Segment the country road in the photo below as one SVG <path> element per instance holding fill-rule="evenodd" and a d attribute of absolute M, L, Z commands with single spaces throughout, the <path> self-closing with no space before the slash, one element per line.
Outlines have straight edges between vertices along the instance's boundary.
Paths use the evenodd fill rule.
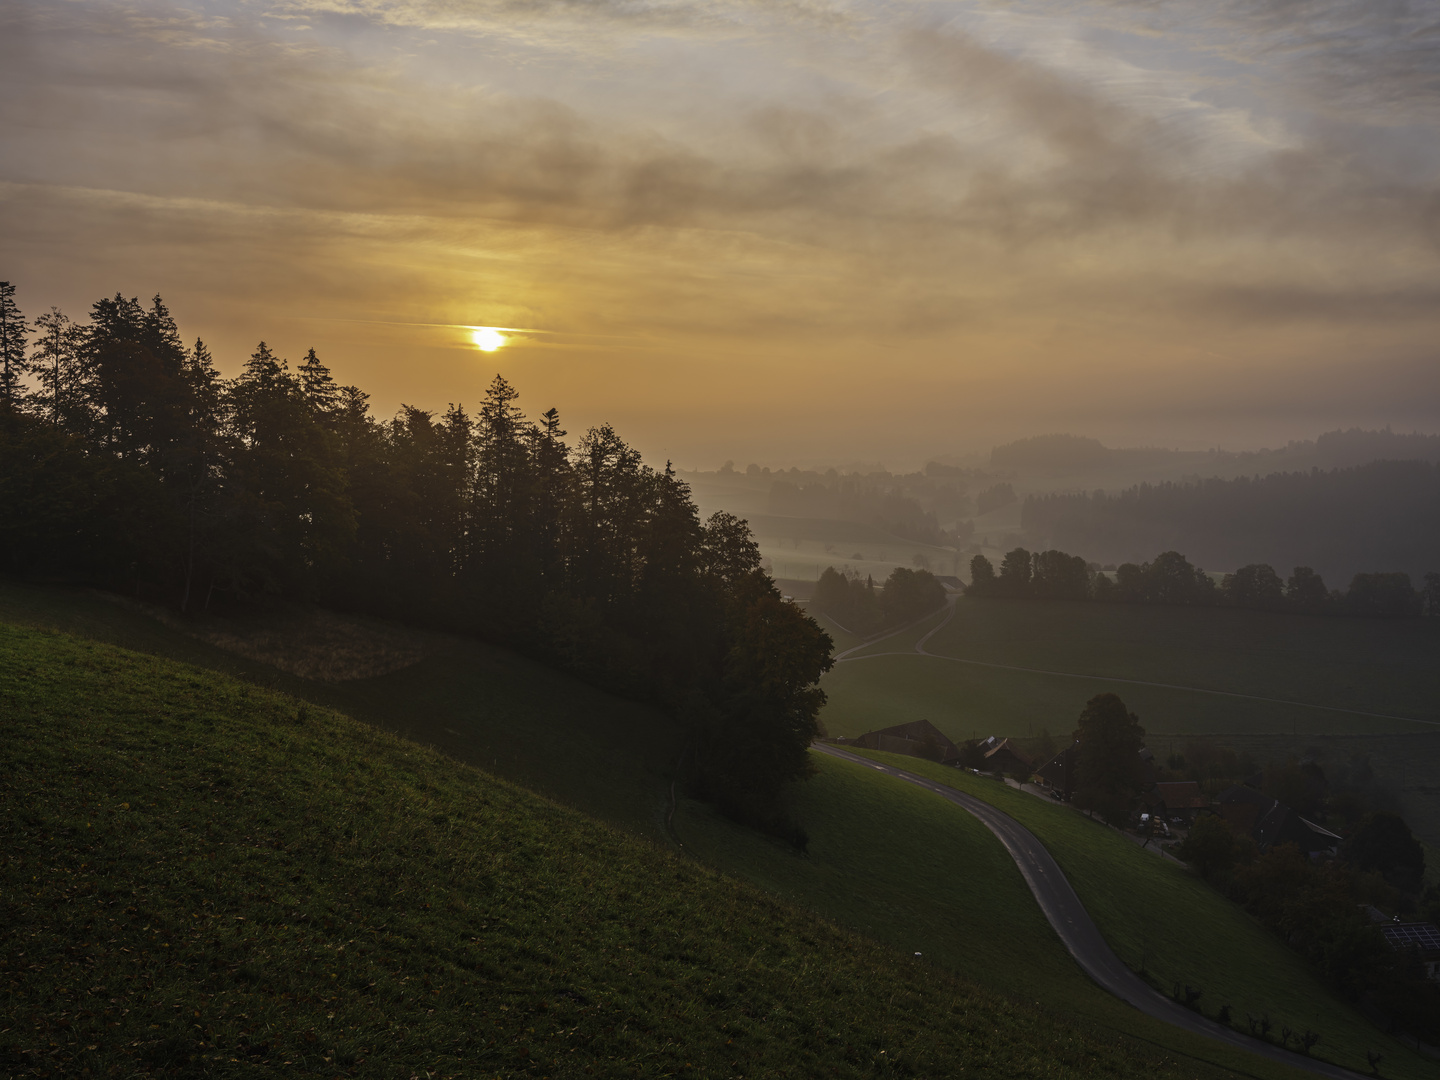
<path fill-rule="evenodd" d="M 1049 922 L 1082 969 L 1105 990 L 1156 1019 L 1292 1067 L 1339 1080 L 1354 1080 L 1362 1074 L 1300 1055 L 1244 1035 L 1188 1009 L 1154 990 L 1136 975 L 1111 950 L 1051 855 L 1033 834 L 1013 818 L 980 799 L 924 777 L 833 747 L 814 743 L 813 750 L 865 766 L 919 786 L 955 804 L 977 817 L 1007 848 Z"/>

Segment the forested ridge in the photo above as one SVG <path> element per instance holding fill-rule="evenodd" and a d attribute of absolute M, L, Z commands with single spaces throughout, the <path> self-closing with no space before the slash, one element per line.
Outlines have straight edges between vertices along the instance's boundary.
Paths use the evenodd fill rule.
<path fill-rule="evenodd" d="M 1031 553 L 1022 547 L 1007 552 L 998 571 L 987 557 L 978 554 L 970 560 L 971 580 L 966 590 L 969 595 L 1183 606 L 1220 606 L 1321 615 L 1367 616 L 1397 618 L 1440 615 L 1440 572 L 1427 573 L 1418 591 L 1405 572 L 1355 574 L 1346 590 L 1328 589 L 1321 575 L 1309 567 L 1295 567 L 1287 580 L 1268 564 L 1250 564 L 1223 576 L 1219 581 L 1176 551 L 1163 552 L 1147 563 L 1120 563 L 1111 577 L 1096 564 L 1058 550 Z"/>
<path fill-rule="evenodd" d="M 1043 543 L 1102 562 L 1134 560 L 1142 553 L 1180 549 L 1205 566 L 1233 567 L 1262 562 L 1277 566 L 1307 565 L 1328 578 L 1343 580 L 1358 572 L 1403 571 L 1417 577 L 1440 566 L 1440 464 L 1418 460 L 1383 460 L 1348 468 L 1277 473 L 1266 476 L 1139 485 L 1114 495 L 1102 492 L 1030 496 L 1022 509 L 1022 529 Z"/>
<path fill-rule="evenodd" d="M 361 388 L 339 384 L 312 348 L 294 369 L 262 342 L 235 379 L 222 378 L 202 340 L 185 346 L 175 321 L 158 295 L 148 306 L 119 294 L 93 304 L 88 323 L 74 323 L 56 309 L 28 323 L 8 282 L 0 293 L 0 572 L 98 585 L 189 611 L 249 604 L 275 597 L 361 611 L 478 636 L 526 650 L 614 691 L 660 703 L 690 727 L 687 773 L 696 788 L 740 818 L 776 825 L 775 797 L 784 781 L 804 775 L 823 694 L 815 683 L 832 662 L 829 636 L 773 587 L 745 522 L 722 511 L 702 523 L 687 486 L 669 466 L 656 472 L 607 425 L 589 430 L 572 445 L 554 408 L 530 421 L 516 405 L 516 390 L 498 375 L 473 414 L 454 404 L 441 415 L 405 405 L 389 421 L 374 418 Z"/>

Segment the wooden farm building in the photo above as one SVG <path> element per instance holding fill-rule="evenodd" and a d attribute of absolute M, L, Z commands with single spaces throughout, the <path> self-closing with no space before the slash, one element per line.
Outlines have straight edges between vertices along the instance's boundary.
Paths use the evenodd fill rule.
<path fill-rule="evenodd" d="M 921 720 L 869 732 L 845 743 L 863 748 L 910 755 L 953 765 L 959 758 L 959 751 L 955 744 L 927 720 Z"/>
<path fill-rule="evenodd" d="M 983 771 L 1002 773 L 1008 775 L 1019 773 L 1029 774 L 1033 768 L 1029 759 L 1018 750 L 1009 739 L 1002 739 L 992 736 L 979 744 L 984 753 L 985 763 Z"/>

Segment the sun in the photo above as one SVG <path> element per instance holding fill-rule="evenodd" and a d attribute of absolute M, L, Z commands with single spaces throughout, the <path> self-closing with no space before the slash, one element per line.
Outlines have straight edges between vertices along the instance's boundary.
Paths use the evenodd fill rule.
<path fill-rule="evenodd" d="M 493 327 L 482 327 L 473 330 L 472 339 L 477 348 L 485 352 L 493 352 L 505 345 L 507 341 L 506 337 Z"/>

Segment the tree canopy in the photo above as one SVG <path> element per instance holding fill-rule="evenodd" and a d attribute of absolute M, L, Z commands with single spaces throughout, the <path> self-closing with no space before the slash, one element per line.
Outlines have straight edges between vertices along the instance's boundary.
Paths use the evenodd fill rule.
<path fill-rule="evenodd" d="M 773 587 L 745 522 L 722 512 L 702 522 L 687 487 L 669 466 L 655 471 L 608 425 L 592 428 L 571 445 L 554 408 L 532 421 L 519 409 L 516 389 L 498 374 L 473 412 L 453 404 L 441 415 L 407 405 L 386 421 L 370 416 L 365 392 L 339 383 L 312 348 L 295 369 L 261 341 L 235 379 L 221 378 L 203 341 L 187 348 L 160 296 L 145 305 L 119 294 L 96 302 L 85 325 L 54 311 L 37 319 L 33 344 L 8 282 L 0 292 L 0 506 L 0 569 L 11 573 L 95 584 L 192 611 L 278 597 L 399 618 L 519 647 L 617 692 L 657 702 L 692 721 L 692 738 L 707 750 L 690 758 L 695 786 L 761 819 L 784 781 L 804 775 L 823 696 L 816 683 L 830 664 L 831 639 Z"/>
<path fill-rule="evenodd" d="M 1135 714 L 1129 711 L 1122 699 L 1112 693 L 1103 693 L 1092 698 L 1082 710 L 1074 736 L 1079 745 L 1073 801 L 1080 808 L 1098 812 L 1110 824 L 1124 824 L 1144 786 L 1143 768 L 1140 753 L 1144 746 L 1145 732 Z"/>

